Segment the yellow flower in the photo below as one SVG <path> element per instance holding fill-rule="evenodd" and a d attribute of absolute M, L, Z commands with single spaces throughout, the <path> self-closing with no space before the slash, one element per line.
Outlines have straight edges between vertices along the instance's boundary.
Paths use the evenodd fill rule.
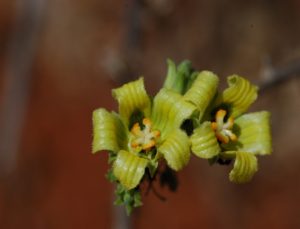
<path fill-rule="evenodd" d="M 271 142 L 270 123 L 269 121 L 270 113 L 265 111 L 244 114 L 252 103 L 256 100 L 258 88 L 242 77 L 234 75 L 228 77 L 228 81 L 229 87 L 218 95 L 216 90 L 218 81 L 216 75 L 210 72 L 205 71 L 199 74 L 191 88 L 186 93 L 183 97 L 188 97 L 189 101 L 197 105 L 199 113 L 197 118 L 198 126 L 194 131 L 191 137 L 192 150 L 198 157 L 208 159 L 231 160 L 235 160 L 233 168 L 229 175 L 230 180 L 237 183 L 243 183 L 250 180 L 257 170 L 257 160 L 256 155 L 266 155 L 271 153 L 272 149 Z M 209 104 L 203 102 L 205 99 L 211 103 Z"/>
<path fill-rule="evenodd" d="M 93 112 L 93 153 L 100 151 L 107 150 L 112 152 L 117 156 L 113 163 L 113 173 L 120 183 L 129 190 L 138 186 L 145 172 L 147 167 L 152 175 L 154 175 L 160 158 L 164 158 L 167 162 L 168 166 L 177 171 L 183 168 L 189 160 L 190 156 L 190 142 L 186 133 L 180 128 L 183 122 L 191 117 L 196 107 L 183 99 L 181 95 L 165 88 L 161 89 L 152 102 L 145 89 L 143 78 L 126 84 L 119 88 L 113 90 L 113 95 L 119 104 L 119 114 L 113 112 L 109 112 L 102 108 L 98 109 Z"/>

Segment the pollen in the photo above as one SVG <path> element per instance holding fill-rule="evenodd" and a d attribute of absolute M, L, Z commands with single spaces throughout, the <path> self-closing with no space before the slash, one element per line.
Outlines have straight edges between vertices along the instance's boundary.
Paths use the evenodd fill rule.
<path fill-rule="evenodd" d="M 155 146 L 158 139 L 161 133 L 157 130 L 152 130 L 152 125 L 151 121 L 147 118 L 144 118 L 142 122 L 144 126 L 142 129 L 139 123 L 135 123 L 132 128 L 131 130 L 132 138 L 131 143 L 131 147 L 136 149 L 139 148 L 143 150 L 148 151 Z"/>
<path fill-rule="evenodd" d="M 225 110 L 221 109 L 216 113 L 215 120 L 215 122 L 212 122 L 211 125 L 212 129 L 215 131 L 217 139 L 221 142 L 226 144 L 227 143 L 230 141 L 235 141 L 237 140 L 237 136 L 232 132 L 233 125 L 234 123 L 234 119 L 233 117 L 229 117 L 226 122 L 224 122 L 224 118 L 225 118 L 227 112 Z"/>

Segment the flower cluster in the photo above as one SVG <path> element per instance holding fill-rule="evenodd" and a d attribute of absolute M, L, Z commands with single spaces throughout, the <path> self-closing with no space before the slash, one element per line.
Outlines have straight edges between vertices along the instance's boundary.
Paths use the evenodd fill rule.
<path fill-rule="evenodd" d="M 189 61 L 185 61 L 177 66 L 172 61 L 168 59 L 168 72 L 163 87 L 152 99 L 145 90 L 143 78 L 128 83 L 112 91 L 113 96 L 119 104 L 119 113 L 110 112 L 102 108 L 96 109 L 93 113 L 93 140 L 92 149 L 93 153 L 100 151 L 109 151 L 111 168 L 106 176 L 109 180 L 117 183 L 116 193 L 117 197 L 116 204 L 124 204 L 129 214 L 133 208 L 141 205 L 140 187 L 141 181 L 154 179 L 158 175 L 159 165 L 164 164 L 174 171 L 178 171 L 185 167 L 189 161 L 191 153 L 202 159 L 207 159 L 210 163 L 229 164 L 234 161 L 229 177 L 230 181 L 237 183 L 244 183 L 249 181 L 257 170 L 257 156 L 271 154 L 271 139 L 269 119 L 271 115 L 265 111 L 250 113 L 245 113 L 257 97 L 257 87 L 244 78 L 237 75 L 228 76 L 228 88 L 221 92 L 217 90 L 219 78 L 213 73 L 208 71 L 197 72 L 193 70 Z"/>

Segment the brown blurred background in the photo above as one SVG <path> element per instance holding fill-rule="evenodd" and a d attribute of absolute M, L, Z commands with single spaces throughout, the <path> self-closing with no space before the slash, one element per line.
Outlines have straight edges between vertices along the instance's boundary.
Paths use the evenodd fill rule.
<path fill-rule="evenodd" d="M 231 1 L 219 0 L 130 0 L 126 1 L 82 0 L 0 0 L 0 198 L 0 228 L 158 228 L 300 228 L 300 130 L 300 80 L 300 0 Z M 177 62 L 189 58 L 197 70 L 213 70 L 221 77 L 223 88 L 228 75 L 237 73 L 262 86 L 260 97 L 251 110 L 268 110 L 272 112 L 272 125 L 274 152 L 271 156 L 259 158 L 260 170 L 248 185 L 234 185 L 227 180 L 230 167 L 216 165 L 211 168 L 206 161 L 192 157 L 190 163 L 179 175 L 179 188 L 175 194 L 164 188 L 155 187 L 168 199 L 163 203 L 153 193 L 143 196 L 144 206 L 136 211 L 130 218 L 123 218 L 121 210 L 113 207 L 113 186 L 104 177 L 107 167 L 107 153 L 91 154 L 92 129 L 91 116 L 93 109 L 100 107 L 116 110 L 117 105 L 111 96 L 111 89 L 144 74 L 148 92 L 153 95 L 160 87 L 166 72 L 166 60 L 169 56 Z"/>

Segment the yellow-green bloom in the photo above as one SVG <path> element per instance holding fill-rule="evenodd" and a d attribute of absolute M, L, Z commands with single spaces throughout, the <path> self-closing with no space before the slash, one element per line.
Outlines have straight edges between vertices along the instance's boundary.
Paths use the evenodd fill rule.
<path fill-rule="evenodd" d="M 113 90 L 113 96 L 118 101 L 119 107 L 119 114 L 113 112 L 109 112 L 102 108 L 98 109 L 93 112 L 93 143 L 92 147 L 93 153 L 104 150 L 110 151 L 115 153 L 116 157 L 113 163 L 113 174 L 124 187 L 129 190 L 138 186 L 145 173 L 145 169 L 148 168 L 151 174 L 154 174 L 160 158 L 164 158 L 167 162 L 168 166 L 177 171 L 181 169 L 188 163 L 190 156 L 190 141 L 188 136 L 180 127 L 185 120 L 190 118 L 196 109 L 195 105 L 188 102 L 179 94 L 165 88 L 161 89 L 152 101 L 145 90 L 143 78 L 126 84 L 118 88 Z"/>
<path fill-rule="evenodd" d="M 256 155 L 265 155 L 270 154 L 272 150 L 269 118 L 271 113 L 264 111 L 244 114 L 252 103 L 256 100 L 258 88 L 242 77 L 234 75 L 228 77 L 228 81 L 229 87 L 222 92 L 221 94 L 217 95 L 217 87 L 218 83 L 217 76 L 210 72 L 204 71 L 199 74 L 189 90 L 183 95 L 184 99 L 196 105 L 199 113 L 197 118 L 198 122 L 198 127 L 194 131 L 191 137 L 192 150 L 198 157 L 206 159 L 216 158 L 220 160 L 235 160 L 233 167 L 229 175 L 230 180 L 236 183 L 243 183 L 250 180 L 257 170 L 257 160 Z"/>
<path fill-rule="evenodd" d="M 170 180 L 166 181 L 169 168 L 177 171 L 183 168 L 188 162 L 190 158 L 190 152 L 203 159 L 208 159 L 210 163 L 227 164 L 234 160 L 233 167 L 228 177 L 231 181 L 237 183 L 243 183 L 250 180 L 258 169 L 257 156 L 270 154 L 272 150 L 270 128 L 270 113 L 266 111 L 250 113 L 245 113 L 251 104 L 256 100 L 258 88 L 242 77 L 234 75 L 228 77 L 228 88 L 221 93 L 217 91 L 219 80 L 218 76 L 209 71 L 195 72 L 188 60 L 184 61 L 177 66 L 173 61 L 168 60 L 168 71 L 163 87 L 154 98 L 150 97 L 145 90 L 143 78 L 128 83 L 112 91 L 113 96 L 118 102 L 118 113 L 108 111 L 103 108 L 96 109 L 93 113 L 93 137 L 92 152 L 109 151 L 109 162 L 112 166 L 107 175 L 107 179 L 117 184 L 115 193 L 117 197 L 115 204 L 125 206 L 129 215 L 134 208 L 142 205 L 141 199 L 140 184 L 143 179 L 148 180 L 151 188 L 151 183 L 159 175 L 161 184 L 173 181 L 172 176 L 168 175 Z M 160 161 L 165 160 L 168 166 L 161 166 L 157 172 Z"/>

